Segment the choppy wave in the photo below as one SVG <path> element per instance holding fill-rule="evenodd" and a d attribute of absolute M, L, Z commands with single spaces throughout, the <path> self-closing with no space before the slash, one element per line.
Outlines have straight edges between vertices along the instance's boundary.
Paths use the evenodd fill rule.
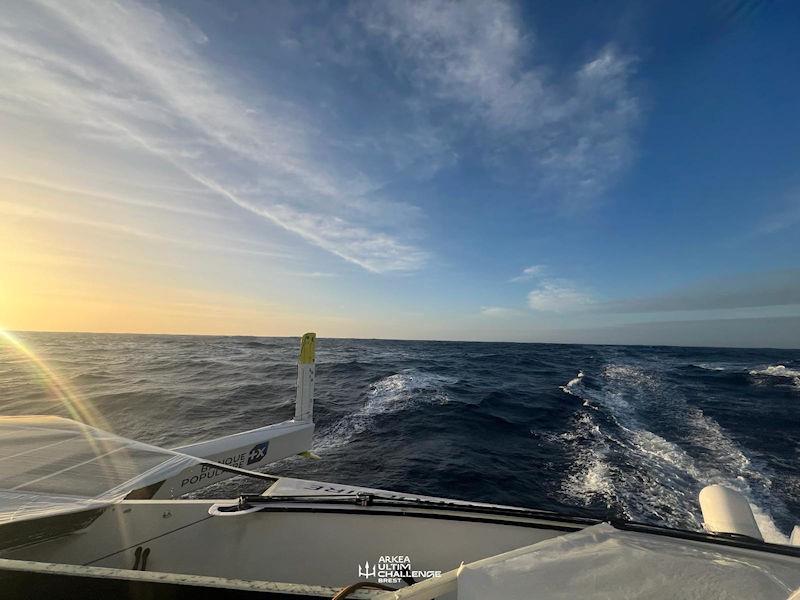
<path fill-rule="evenodd" d="M 766 378 L 774 378 L 780 381 L 780 380 L 790 382 L 795 386 L 800 388 L 800 370 L 791 369 L 786 367 L 783 365 L 773 365 L 763 368 L 750 370 L 749 374 L 758 380 L 762 380 Z"/>
<path fill-rule="evenodd" d="M 566 385 L 561 388 L 562 390 L 567 391 L 572 388 L 580 384 L 584 376 L 583 371 L 579 371 L 575 377 L 569 381 Z"/>
<path fill-rule="evenodd" d="M 718 365 L 714 365 L 706 363 L 702 363 L 695 365 L 689 365 L 691 366 L 706 370 L 713 371 L 725 371 L 726 367 Z"/>
<path fill-rule="evenodd" d="M 585 510 L 692 529 L 703 526 L 696 495 L 705 484 L 722 483 L 743 492 L 751 503 L 766 538 L 779 541 L 800 518 L 800 351 L 576 346 L 572 345 L 443 343 L 320 339 L 318 346 L 315 450 L 323 460 L 288 459 L 268 467 L 270 473 L 563 511 Z M 21 334 L 22 338 L 74 392 L 76 400 L 95 411 L 116 433 L 170 448 L 290 418 L 294 401 L 297 345 L 296 339 L 66 334 Z M 8 347 L 0 346 L 0 411 L 4 414 L 57 414 L 69 417 L 70 411 L 35 363 Z M 207 491 L 214 496 L 237 496 L 245 482 L 234 478 Z"/>
<path fill-rule="evenodd" d="M 457 383 L 457 378 L 432 373 L 417 369 L 407 369 L 401 372 L 384 377 L 371 384 L 360 407 L 355 411 L 337 420 L 321 431 L 314 444 L 315 451 L 320 452 L 346 444 L 352 437 L 368 431 L 374 420 L 390 414 L 414 409 L 428 403 L 445 404 L 448 398 L 443 386 Z"/>

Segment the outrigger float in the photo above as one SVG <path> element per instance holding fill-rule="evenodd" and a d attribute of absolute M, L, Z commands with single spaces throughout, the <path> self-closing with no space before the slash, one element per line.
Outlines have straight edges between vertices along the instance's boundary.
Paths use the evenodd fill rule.
<path fill-rule="evenodd" d="M 800 600 L 800 529 L 796 527 L 789 546 L 764 542 L 747 501 L 731 489 L 710 485 L 699 494 L 706 532 L 693 532 L 628 521 L 609 522 L 534 509 L 462 501 L 266 475 L 260 471 L 265 465 L 310 450 L 314 428 L 313 411 L 315 334 L 305 334 L 300 347 L 295 415 L 293 420 L 169 450 L 126 439 L 79 422 L 51 416 L 0 417 L 0 597 L 5 598 L 98 598 L 133 599 L 212 598 L 429 600 L 684 599 Z M 185 499 L 188 493 L 237 475 L 263 481 L 264 493 L 223 500 Z"/>

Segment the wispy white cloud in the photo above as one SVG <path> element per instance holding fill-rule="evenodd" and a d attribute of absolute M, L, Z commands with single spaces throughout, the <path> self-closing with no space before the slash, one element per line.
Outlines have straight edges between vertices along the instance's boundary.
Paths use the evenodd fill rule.
<path fill-rule="evenodd" d="M 385 43 L 386 50 L 399 72 L 415 85 L 422 99 L 440 110 L 443 103 L 463 108 L 454 112 L 461 128 L 481 130 L 487 159 L 499 168 L 510 163 L 519 166 L 519 156 L 535 174 L 535 183 L 544 190 L 560 194 L 567 206 L 578 206 L 598 197 L 612 184 L 633 158 L 634 133 L 640 116 L 640 103 L 631 85 L 635 59 L 608 45 L 572 71 L 559 69 L 557 75 L 536 60 L 536 39 L 521 27 L 522 19 L 514 5 L 500 1 L 470 0 L 464 2 L 420 1 L 357 5 L 357 12 L 367 31 Z"/>
<path fill-rule="evenodd" d="M 726 311 L 738 317 L 750 316 L 746 311 L 751 309 L 760 313 L 767 309 L 772 310 L 770 316 L 777 316 L 781 308 L 795 315 L 800 302 L 800 269 L 795 268 L 749 273 L 742 273 L 731 276 L 710 278 L 660 293 L 644 297 L 611 300 L 601 299 L 585 287 L 567 279 L 548 277 L 540 277 L 535 288 L 527 294 L 528 307 L 536 311 L 566 313 L 580 311 L 600 315 L 636 315 L 666 313 L 722 314 Z"/>
<path fill-rule="evenodd" d="M 770 235 L 787 229 L 800 223 L 800 190 L 795 190 L 787 196 L 783 208 L 770 213 L 763 216 L 751 235 Z"/>
<path fill-rule="evenodd" d="M 580 289 L 572 282 L 562 279 L 547 279 L 541 281 L 537 287 L 528 293 L 527 301 L 530 308 L 537 311 L 552 312 L 566 312 L 588 308 L 595 303 L 594 298 L 587 292 Z"/>
<path fill-rule="evenodd" d="M 276 249 L 240 246 L 241 240 L 236 240 L 237 245 L 231 244 L 229 239 L 224 245 L 214 243 L 212 239 L 198 239 L 165 235 L 131 225 L 76 215 L 61 210 L 7 201 L 0 200 L 0 215 L 31 220 L 55 222 L 73 226 L 87 228 L 106 233 L 115 237 L 122 236 L 202 250 L 274 258 L 291 259 L 291 255 Z"/>
<path fill-rule="evenodd" d="M 519 310 L 507 307 L 495 306 L 484 306 L 480 308 L 481 315 L 494 318 L 507 318 L 521 314 Z"/>
<path fill-rule="evenodd" d="M 326 139 L 296 107 L 248 88 L 213 66 L 206 58 L 210 41 L 190 20 L 154 6 L 130 2 L 43 2 L 12 4 L 0 32 L 0 78 L 9 83 L 0 90 L 0 110 L 20 116 L 56 120 L 82 136 L 109 140 L 162 157 L 200 184 L 247 210 L 346 260 L 374 272 L 415 270 L 425 263 L 429 254 L 389 232 L 373 226 L 370 216 L 375 212 L 365 193 L 379 186 L 357 169 L 336 165 L 325 155 Z M 403 206 L 384 199 L 384 207 Z"/>
<path fill-rule="evenodd" d="M 294 272 L 289 274 L 297 277 L 302 277 L 315 279 L 330 278 L 337 277 L 337 273 L 315 271 L 313 272 Z"/>
<path fill-rule="evenodd" d="M 78 197 L 89 198 L 151 209 L 156 209 L 179 214 L 211 218 L 217 220 L 224 220 L 229 218 L 217 212 L 196 208 L 192 206 L 186 206 L 154 201 L 148 199 L 112 194 L 100 191 L 67 186 L 43 180 L 28 179 L 4 175 L 0 175 L 0 184 L 4 181 L 24 186 L 38 188 L 57 193 L 59 197 L 67 199 Z"/>
<path fill-rule="evenodd" d="M 531 266 L 524 268 L 520 274 L 510 279 L 509 282 L 521 282 L 528 281 L 532 279 L 537 276 L 541 275 L 545 272 L 546 268 L 544 265 L 531 265 Z"/>
<path fill-rule="evenodd" d="M 732 276 L 712 278 L 648 297 L 618 300 L 598 304 L 596 308 L 601 311 L 611 313 L 657 313 L 662 312 L 724 310 L 761 307 L 800 306 L 800 268 L 794 268 L 750 273 L 742 273 Z"/>

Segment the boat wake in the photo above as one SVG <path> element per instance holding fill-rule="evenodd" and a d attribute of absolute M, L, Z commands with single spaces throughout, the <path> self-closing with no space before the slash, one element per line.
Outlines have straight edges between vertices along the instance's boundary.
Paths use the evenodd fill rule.
<path fill-rule="evenodd" d="M 572 430 L 558 435 L 573 463 L 561 486 L 561 492 L 567 500 L 595 507 L 600 505 L 634 520 L 659 521 L 677 528 L 702 529 L 702 517 L 697 506 L 697 494 L 706 485 L 721 484 L 741 492 L 750 502 L 760 529 L 768 542 L 787 543 L 787 538 L 775 524 L 772 514 L 790 516 L 785 506 L 770 494 L 772 483 L 766 468 L 744 453 L 726 431 L 712 418 L 696 407 L 689 405 L 671 385 L 660 378 L 657 370 L 636 365 L 607 364 L 595 377 L 581 374 L 560 389 L 582 401 L 583 407 L 573 416 Z"/>

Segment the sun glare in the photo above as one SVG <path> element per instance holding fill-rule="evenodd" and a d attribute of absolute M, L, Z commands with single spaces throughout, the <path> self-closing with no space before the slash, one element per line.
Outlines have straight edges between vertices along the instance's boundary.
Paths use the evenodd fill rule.
<path fill-rule="evenodd" d="M 82 423 L 107 430 L 108 428 L 101 416 L 87 403 L 79 395 L 62 376 L 61 376 L 20 339 L 12 333 L 5 330 L 0 330 L 0 341 L 25 357 L 34 368 L 42 386 L 48 389 L 53 398 L 57 399 L 66 409 L 71 418 Z"/>

